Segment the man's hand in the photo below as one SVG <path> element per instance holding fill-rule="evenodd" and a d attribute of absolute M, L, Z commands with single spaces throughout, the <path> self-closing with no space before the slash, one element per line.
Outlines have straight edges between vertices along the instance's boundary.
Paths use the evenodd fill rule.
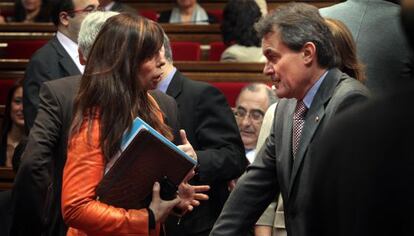
<path fill-rule="evenodd" d="M 189 156 L 195 160 L 197 160 L 197 156 L 196 153 L 193 148 L 189 141 L 187 139 L 185 130 L 181 129 L 180 132 L 181 139 L 182 141 L 182 145 L 176 146 L 184 152 Z"/>

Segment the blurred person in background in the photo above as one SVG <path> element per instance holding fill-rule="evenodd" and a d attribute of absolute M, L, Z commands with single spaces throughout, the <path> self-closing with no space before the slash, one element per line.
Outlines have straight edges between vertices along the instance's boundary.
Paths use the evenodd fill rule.
<path fill-rule="evenodd" d="M 21 139 L 25 136 L 24 131 L 24 120 L 22 99 L 23 93 L 23 88 L 20 80 L 15 83 L 15 84 L 9 91 L 6 102 L 5 113 L 2 125 L 0 140 L 0 166 L 12 167 L 12 158 L 16 147 L 19 143 Z"/>
<path fill-rule="evenodd" d="M 134 14 L 136 15 L 137 13 L 136 9 L 135 9 L 124 3 L 118 2 L 120 1 L 104 0 L 99 0 L 100 6 L 103 10 L 108 11 L 123 12 L 127 13 Z"/>
<path fill-rule="evenodd" d="M 217 21 L 215 17 L 206 12 L 197 2 L 197 0 L 177 0 L 177 6 L 172 9 L 173 10 L 165 11 L 161 12 L 159 17 L 158 22 L 163 23 L 175 23 L 196 24 L 205 24 L 216 23 Z"/>
<path fill-rule="evenodd" d="M 15 13 L 13 18 L 8 20 L 10 22 L 21 22 L 25 23 L 42 22 L 51 22 L 50 13 L 50 6 L 48 0 L 16 0 L 15 3 Z"/>
<path fill-rule="evenodd" d="M 254 0 L 230 0 L 226 5 L 223 12 L 223 21 L 221 25 L 221 32 L 224 44 L 229 47 L 221 54 L 221 61 L 248 62 L 265 62 L 266 60 L 262 52 L 261 46 L 261 42 L 254 28 L 254 24 L 263 16 L 258 6 Z"/>

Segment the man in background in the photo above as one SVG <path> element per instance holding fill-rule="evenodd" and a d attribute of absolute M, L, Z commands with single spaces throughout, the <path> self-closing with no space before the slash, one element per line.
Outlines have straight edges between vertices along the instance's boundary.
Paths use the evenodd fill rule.
<path fill-rule="evenodd" d="M 178 235 L 182 236 L 193 235 L 201 236 L 208 235 L 222 208 L 229 194 L 227 182 L 232 179 L 239 177 L 244 171 L 247 164 L 243 146 L 234 116 L 223 94 L 216 88 L 209 84 L 189 79 L 184 76 L 174 67 L 169 40 L 165 34 L 164 45 L 166 63 L 163 67 L 163 77 L 158 85 L 158 89 L 175 98 L 179 107 L 181 128 L 185 130 L 188 139 L 196 152 L 198 163 L 197 174 L 189 183 L 193 185 L 201 185 L 206 184 L 210 185 L 209 200 L 201 202 L 200 206 L 190 213 L 181 218 L 169 217 L 166 224 L 167 235 L 174 236 Z"/>
<path fill-rule="evenodd" d="M 28 133 L 36 117 L 39 100 L 39 91 L 43 82 L 53 80 L 64 77 L 83 73 L 84 66 L 80 64 L 79 59 L 77 40 L 80 27 L 83 20 L 90 12 L 97 10 L 99 4 L 98 0 L 58 0 L 53 1 L 52 12 L 52 20 L 57 29 L 56 36 L 51 39 L 47 44 L 35 52 L 28 64 L 25 73 L 23 87 L 23 108 L 26 132 Z"/>
<path fill-rule="evenodd" d="M 276 102 L 276 97 L 273 91 L 265 84 L 255 83 L 251 83 L 244 87 L 241 91 L 237 98 L 236 103 L 235 114 L 236 120 L 242 140 L 244 145 L 246 157 L 251 164 L 255 158 L 256 150 L 256 146 L 264 115 L 266 112 L 269 106 Z"/>
<path fill-rule="evenodd" d="M 69 129 L 71 124 L 73 101 L 79 86 L 81 75 L 76 75 L 45 82 L 40 90 L 38 114 L 28 137 L 28 143 L 21 159 L 20 167 L 15 179 L 12 195 L 12 210 L 13 215 L 10 235 L 16 235 L 23 236 L 27 235 L 36 236 L 44 235 L 51 236 L 62 236 L 66 235 L 67 228 L 62 218 L 60 203 L 63 168 L 66 160 L 67 144 Z M 79 34 L 79 49 L 82 65 L 86 62 L 90 50 L 101 27 L 109 17 L 119 14 L 114 12 L 94 12 L 87 16 Z"/>

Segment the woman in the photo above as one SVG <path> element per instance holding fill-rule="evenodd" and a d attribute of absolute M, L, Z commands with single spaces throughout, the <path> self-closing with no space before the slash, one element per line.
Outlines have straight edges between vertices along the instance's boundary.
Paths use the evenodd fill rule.
<path fill-rule="evenodd" d="M 30 23 L 37 22 L 50 22 L 50 12 L 49 6 L 47 0 L 16 0 L 15 3 L 15 14 L 14 18 L 9 21 L 18 22 Z"/>
<path fill-rule="evenodd" d="M 22 81 L 17 81 L 15 85 L 11 88 L 8 94 L 6 101 L 5 113 L 2 125 L 0 140 L 0 166 L 12 167 L 12 158 L 16 147 L 19 143 L 21 139 L 25 136 L 24 128 L 23 103 L 22 105 L 23 88 L 21 82 Z"/>
<path fill-rule="evenodd" d="M 336 48 L 342 62 L 339 69 L 343 72 L 356 79 L 362 82 L 366 81 L 365 80 L 364 66 L 357 57 L 356 49 L 356 45 L 354 40 L 350 31 L 345 24 L 338 20 L 327 18 L 325 20 L 333 35 L 336 44 Z"/>
<path fill-rule="evenodd" d="M 261 45 L 261 41 L 257 36 L 254 25 L 262 16 L 260 9 L 254 0 L 230 0 L 227 4 L 223 12 L 223 21 L 221 25 L 221 29 L 223 41 L 229 47 L 221 54 L 221 61 L 248 62 L 265 62 L 266 59 L 262 53 Z"/>
<path fill-rule="evenodd" d="M 163 23 L 177 23 L 198 24 L 203 24 L 216 23 L 217 21 L 213 16 L 209 14 L 198 4 L 196 0 L 177 0 L 178 7 L 174 7 L 172 10 L 161 12 L 159 17 L 158 22 Z"/>
<path fill-rule="evenodd" d="M 161 56 L 161 49 L 163 41 L 163 31 L 159 25 L 142 17 L 123 14 L 119 14 L 108 19 L 97 36 L 89 56 L 78 94 L 75 99 L 74 114 L 69 141 L 67 159 L 64 170 L 62 193 L 62 211 L 64 219 L 69 228 L 67 235 L 158 235 L 159 227 L 173 207 L 191 210 L 191 205 L 198 205 L 190 195 L 180 197 L 170 201 L 164 201 L 159 198 L 159 184 L 154 184 L 153 198 L 151 203 L 147 209 L 124 209 L 105 204 L 96 200 L 96 188 L 103 176 L 105 166 L 120 149 L 120 141 L 125 131 L 131 127 L 133 119 L 138 116 L 169 139 L 173 138 L 168 126 L 163 123 L 163 117 L 155 100 L 146 91 L 160 81 L 162 74 L 161 67 L 165 63 Z M 181 184 L 180 194 L 183 189 Z"/>

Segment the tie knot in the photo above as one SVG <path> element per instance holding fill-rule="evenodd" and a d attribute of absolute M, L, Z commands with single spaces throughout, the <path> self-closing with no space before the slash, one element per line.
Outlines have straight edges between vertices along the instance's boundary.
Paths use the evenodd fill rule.
<path fill-rule="evenodd" d="M 298 101 L 294 112 L 294 119 L 303 119 L 306 113 L 307 109 L 307 108 L 304 103 L 303 101 Z"/>

